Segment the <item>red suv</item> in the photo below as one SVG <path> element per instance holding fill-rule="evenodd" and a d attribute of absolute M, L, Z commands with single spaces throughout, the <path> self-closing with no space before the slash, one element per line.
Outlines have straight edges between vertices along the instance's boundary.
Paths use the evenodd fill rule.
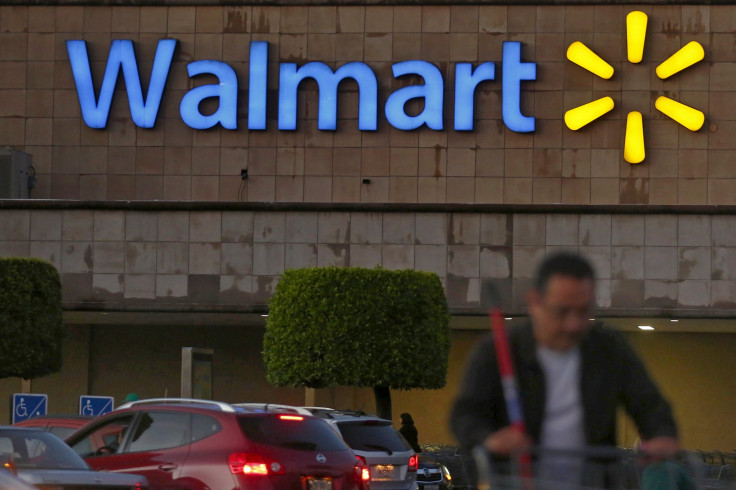
<path fill-rule="evenodd" d="M 157 399 L 129 403 L 106 415 L 98 418 L 65 441 L 95 469 L 120 472 L 132 472 L 146 476 L 152 490 L 174 488 L 199 489 L 365 490 L 369 487 L 369 474 L 366 467 L 336 433 L 322 420 L 310 416 L 268 412 L 252 408 L 235 407 L 228 404 L 201 400 Z"/>

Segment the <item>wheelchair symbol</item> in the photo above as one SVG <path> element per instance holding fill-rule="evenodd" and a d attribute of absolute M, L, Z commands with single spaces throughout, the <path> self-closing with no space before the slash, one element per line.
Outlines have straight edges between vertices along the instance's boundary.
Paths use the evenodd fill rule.
<path fill-rule="evenodd" d="M 91 403 L 91 400 L 87 400 L 87 401 L 83 408 L 82 409 L 82 415 L 91 416 L 95 415 L 94 410 Z"/>
<path fill-rule="evenodd" d="M 27 408 L 25 403 L 25 399 L 20 397 L 20 401 L 15 410 L 16 414 L 17 417 L 21 417 L 21 418 L 29 416 L 28 415 Z"/>

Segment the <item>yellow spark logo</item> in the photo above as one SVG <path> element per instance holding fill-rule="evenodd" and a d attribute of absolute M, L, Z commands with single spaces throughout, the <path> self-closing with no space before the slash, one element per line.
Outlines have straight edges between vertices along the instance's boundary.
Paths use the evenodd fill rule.
<path fill-rule="evenodd" d="M 692 41 L 671 56 L 656 68 L 656 74 L 661 79 L 666 79 L 704 59 L 704 49 L 698 42 Z M 667 97 L 661 96 L 655 102 L 655 108 L 691 131 L 698 131 L 704 123 L 704 113 Z M 642 116 L 640 112 L 632 111 L 627 116 L 624 150 L 624 159 L 629 163 L 635 164 L 643 161 L 645 157 L 645 149 Z M 614 68 L 584 44 L 576 41 L 569 46 L 566 56 L 569 60 L 603 79 L 610 79 L 614 73 Z M 614 100 L 609 97 L 604 97 L 567 111 L 564 117 L 565 123 L 570 130 L 577 130 L 614 109 Z M 630 63 L 642 62 L 648 17 L 644 12 L 634 11 L 627 14 L 627 58 Z"/>

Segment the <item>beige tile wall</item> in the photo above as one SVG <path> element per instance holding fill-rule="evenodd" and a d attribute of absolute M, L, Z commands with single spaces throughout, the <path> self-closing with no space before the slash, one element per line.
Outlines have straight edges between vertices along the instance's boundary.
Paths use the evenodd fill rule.
<path fill-rule="evenodd" d="M 0 210 L 0 256 L 32 256 L 51 261 L 61 272 L 65 307 L 126 308 L 190 308 L 210 310 L 264 308 L 284 269 L 315 266 L 381 266 L 391 269 L 413 268 L 437 273 L 445 285 L 449 303 L 454 312 L 479 311 L 480 283 L 491 278 L 500 288 L 507 312 L 524 312 L 523 297 L 538 263 L 546 254 L 559 250 L 577 250 L 592 260 L 598 276 L 597 304 L 605 314 L 654 315 L 736 315 L 736 217 L 725 215 L 528 214 L 415 212 L 397 213 L 361 212 L 23 210 Z"/>
<path fill-rule="evenodd" d="M 628 6 L 574 6 L 160 7 L 0 7 L 0 143 L 32 153 L 39 180 L 34 197 L 92 200 L 298 201 L 317 202 L 428 202 L 621 204 L 736 204 L 736 172 L 731 156 L 736 148 L 736 99 L 734 95 L 736 6 L 642 6 L 650 17 L 643 64 L 633 65 L 625 61 L 625 17 Z M 416 57 L 437 64 L 446 78 L 445 115 L 452 116 L 454 62 L 500 62 L 502 41 L 523 41 L 523 59 L 538 62 L 538 79 L 525 85 L 523 111 L 538 118 L 536 133 L 515 134 L 502 126 L 500 80 L 482 85 L 476 98 L 476 130 L 456 133 L 449 118 L 444 131 L 420 130 L 405 133 L 391 128 L 381 114 L 378 132 L 357 131 L 357 95 L 348 83 L 339 99 L 339 128 L 334 133 L 316 130 L 316 91 L 308 86 L 301 92 L 299 127 L 296 132 L 279 132 L 272 118 L 267 132 L 247 131 L 248 42 L 261 39 L 270 42 L 270 115 L 276 116 L 277 61 L 324 61 L 334 68 L 348 61 L 365 61 L 378 73 L 380 109 L 391 90 L 401 85 L 390 76 L 391 63 Z M 139 129 L 131 122 L 123 90 L 118 92 L 107 130 L 93 130 L 83 124 L 64 44 L 69 39 L 88 40 L 97 80 L 102 75 L 110 39 L 134 39 L 145 84 L 158 38 L 173 37 L 180 41 L 156 128 Z M 237 71 L 241 87 L 240 129 L 196 131 L 184 126 L 179 117 L 179 101 L 194 82 L 185 75 L 188 61 L 208 58 L 226 61 Z M 637 167 L 625 163 L 622 156 L 625 115 L 632 109 L 644 111 L 648 159 Z M 606 94 L 614 98 L 618 107 L 604 118 L 579 131 L 569 131 L 562 122 L 563 111 Z M 653 75 L 656 65 L 692 39 L 705 46 L 706 60 L 663 83 Z M 663 93 L 706 112 L 706 124 L 694 134 L 654 111 L 653 101 Z M 600 80 L 564 59 L 565 48 L 575 40 L 583 41 L 616 67 L 612 80 Z M 248 168 L 250 177 L 241 190 L 240 168 Z"/>

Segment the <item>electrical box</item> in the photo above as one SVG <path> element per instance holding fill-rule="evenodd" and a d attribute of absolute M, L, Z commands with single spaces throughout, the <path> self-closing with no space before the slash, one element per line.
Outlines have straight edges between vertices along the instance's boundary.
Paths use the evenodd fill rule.
<path fill-rule="evenodd" d="M 0 149 L 0 199 L 30 199 L 30 188 L 29 183 L 35 182 L 34 175 L 35 173 L 32 168 L 32 155 L 23 152 L 9 149 Z"/>

